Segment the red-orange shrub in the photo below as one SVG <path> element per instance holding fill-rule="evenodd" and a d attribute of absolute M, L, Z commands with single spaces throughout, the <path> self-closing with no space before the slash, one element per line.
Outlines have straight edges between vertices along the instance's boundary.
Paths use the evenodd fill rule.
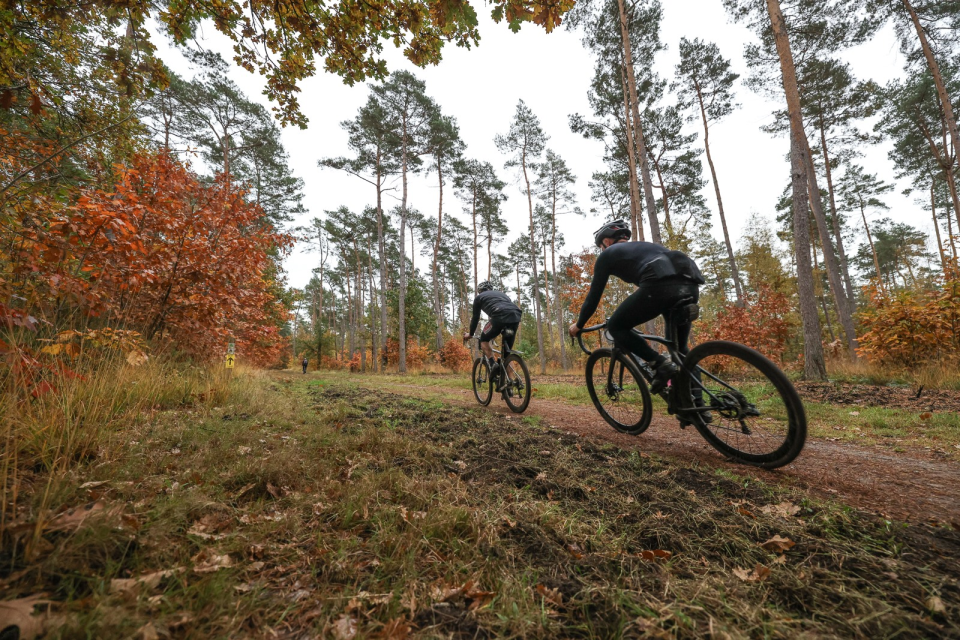
<path fill-rule="evenodd" d="M 873 362 L 903 368 L 909 368 L 927 364 L 931 361 L 953 361 L 960 358 L 960 271 L 954 268 L 949 270 L 936 288 L 928 290 L 884 291 L 873 283 L 866 288 L 870 304 L 858 315 L 864 331 L 859 337 L 858 353 Z"/>
<path fill-rule="evenodd" d="M 694 325 L 698 342 L 714 339 L 735 341 L 754 348 L 775 361 L 782 362 L 791 324 L 790 318 L 791 306 L 788 297 L 761 284 L 758 292 L 745 296 L 745 304 L 741 307 L 732 302 L 728 302 L 721 306 L 714 317 L 702 320 Z"/>
<path fill-rule="evenodd" d="M 461 340 L 452 339 L 446 342 L 440 352 L 440 361 L 442 365 L 454 371 L 464 371 L 470 366 L 472 361 L 470 350 L 465 346 Z"/>
<path fill-rule="evenodd" d="M 266 366 L 277 361 L 284 345 L 278 330 L 287 313 L 276 295 L 279 288 L 270 251 L 286 252 L 293 240 L 265 224 L 263 211 L 221 177 L 209 185 L 177 160 L 161 153 L 133 156 L 129 166 L 118 167 L 115 187 L 83 193 L 74 205 L 43 211 L 44 223 L 21 226 L 7 264 L 10 279 L 0 279 L 0 284 L 17 287 L 12 293 L 38 314 L 55 318 L 67 303 L 87 317 L 100 316 L 99 324 L 137 327 L 147 340 L 160 347 L 170 346 L 200 358 L 221 358 L 228 336 L 235 337 L 240 360 Z"/>
<path fill-rule="evenodd" d="M 406 350 L 406 356 L 407 366 L 411 368 L 421 368 L 425 362 L 431 358 L 431 351 L 424 345 L 418 345 L 413 338 L 408 338 Z M 388 338 L 385 352 L 388 365 L 398 365 L 399 361 L 399 344 L 397 340 L 393 338 Z"/>

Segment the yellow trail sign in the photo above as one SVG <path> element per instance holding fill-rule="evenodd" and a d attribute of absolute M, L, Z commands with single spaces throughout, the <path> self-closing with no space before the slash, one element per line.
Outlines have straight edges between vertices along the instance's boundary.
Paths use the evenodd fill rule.
<path fill-rule="evenodd" d="M 227 354 L 225 362 L 225 368 L 230 369 L 234 368 L 235 358 L 235 354 Z"/>

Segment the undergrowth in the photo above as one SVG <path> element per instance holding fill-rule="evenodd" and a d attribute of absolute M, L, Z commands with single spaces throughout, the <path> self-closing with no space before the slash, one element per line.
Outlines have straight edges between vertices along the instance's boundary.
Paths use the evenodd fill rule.
<path fill-rule="evenodd" d="M 947 529 L 904 525 L 874 518 L 707 468 L 687 466 L 590 442 L 529 421 L 351 386 L 286 375 L 247 374 L 232 382 L 219 400 L 155 412 L 107 431 L 94 455 L 67 473 L 49 479 L 48 498 L 42 500 L 39 481 L 24 489 L 15 521 L 4 529 L 0 590 L 5 601 L 42 593 L 55 602 L 48 624 L 54 637 L 146 636 L 259 638 L 350 637 L 753 637 L 842 636 L 959 637 L 960 535 Z M 38 520 L 46 521 L 32 547 L 26 543 Z"/>

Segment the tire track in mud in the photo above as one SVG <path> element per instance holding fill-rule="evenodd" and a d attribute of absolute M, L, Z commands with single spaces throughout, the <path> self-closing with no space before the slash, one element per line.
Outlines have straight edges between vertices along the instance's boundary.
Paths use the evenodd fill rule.
<path fill-rule="evenodd" d="M 795 461 L 777 470 L 764 470 L 730 462 L 708 445 L 695 428 L 680 429 L 675 419 L 655 413 L 650 429 L 638 437 L 619 433 L 606 424 L 593 408 L 533 397 L 527 411 L 521 415 L 513 414 L 496 396 L 488 408 L 480 408 L 469 391 L 452 387 L 386 383 L 381 387 L 402 394 L 424 398 L 440 393 L 444 400 L 463 406 L 495 411 L 518 420 L 524 416 L 538 416 L 548 425 L 582 436 L 670 458 L 700 463 L 772 484 L 793 486 L 823 497 L 834 498 L 848 505 L 900 520 L 911 521 L 934 521 L 951 524 L 960 530 L 960 464 L 947 460 L 933 460 L 911 452 L 892 455 L 878 448 L 846 443 L 837 443 L 809 437 L 803 451 Z"/>

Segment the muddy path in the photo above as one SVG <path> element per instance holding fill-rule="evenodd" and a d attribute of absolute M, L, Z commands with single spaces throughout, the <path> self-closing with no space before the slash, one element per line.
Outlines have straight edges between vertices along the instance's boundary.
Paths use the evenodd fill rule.
<path fill-rule="evenodd" d="M 823 497 L 837 498 L 843 503 L 888 517 L 912 522 L 931 521 L 951 524 L 960 530 L 960 464 L 947 460 L 937 460 L 918 451 L 910 451 L 892 455 L 880 448 L 809 438 L 803 452 L 796 461 L 778 470 L 763 470 L 729 462 L 705 442 L 694 428 L 681 429 L 673 418 L 656 414 L 649 429 L 638 437 L 617 433 L 602 420 L 593 408 L 534 397 L 524 416 L 538 416 L 547 425 L 582 436 L 671 458 L 697 462 L 763 481 L 797 487 Z M 455 388 L 391 383 L 381 386 L 397 393 L 420 397 L 442 396 L 444 400 L 467 406 L 478 407 L 470 391 Z M 498 396 L 486 410 L 496 411 L 519 421 L 521 417 L 511 413 Z"/>

